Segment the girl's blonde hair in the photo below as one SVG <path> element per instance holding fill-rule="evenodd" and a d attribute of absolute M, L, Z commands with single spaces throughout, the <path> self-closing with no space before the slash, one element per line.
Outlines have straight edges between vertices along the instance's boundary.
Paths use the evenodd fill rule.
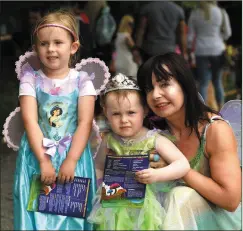
<path fill-rule="evenodd" d="M 123 33 L 125 32 L 132 33 L 133 28 L 132 27 L 133 22 L 134 24 L 134 19 L 133 17 L 129 15 L 124 15 L 126 16 L 123 16 L 120 22 L 118 32 Z"/>
<path fill-rule="evenodd" d="M 69 11 L 65 10 L 58 10 L 56 11 L 47 13 L 47 14 L 38 21 L 33 32 L 32 39 L 33 37 L 33 44 L 37 45 L 36 44 L 38 39 L 38 31 L 43 25 L 48 24 L 55 24 L 66 27 L 67 28 L 73 32 L 69 32 L 73 42 L 77 42 L 80 47 L 80 43 L 78 39 L 75 39 L 79 37 L 78 35 L 78 31 L 77 20 L 76 20 L 74 15 Z M 71 56 L 71 57 L 69 65 L 71 66 L 76 59 L 76 57 L 75 55 Z"/>

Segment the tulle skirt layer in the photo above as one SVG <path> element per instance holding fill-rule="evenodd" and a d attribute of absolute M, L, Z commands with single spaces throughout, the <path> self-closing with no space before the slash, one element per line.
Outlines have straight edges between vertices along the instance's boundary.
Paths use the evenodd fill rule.
<path fill-rule="evenodd" d="M 188 187 L 183 186 L 179 186 L 174 188 L 169 192 L 162 196 L 161 202 L 164 206 L 166 213 L 162 228 L 162 230 L 241 230 L 241 203 L 238 207 L 235 212 L 229 212 L 214 205 L 210 203 L 194 190 Z"/>
<path fill-rule="evenodd" d="M 93 204 L 93 210 L 88 218 L 88 222 L 96 224 L 96 230 L 161 230 L 165 215 L 165 210 L 158 201 L 148 184 L 146 190 L 146 194 L 142 208 L 126 207 L 120 207 L 104 208 L 100 202 L 101 188 L 99 188 L 98 192 Z"/>
<path fill-rule="evenodd" d="M 88 219 L 90 222 L 96 224 L 97 230 L 242 230 L 242 220 L 241 203 L 234 212 L 229 212 L 212 204 L 191 188 L 184 186 L 177 186 L 166 192 L 161 191 L 154 193 L 153 186 L 147 184 L 147 189 L 143 207 L 141 208 L 103 208 L 100 202 L 100 188 L 94 201 L 94 207 Z"/>

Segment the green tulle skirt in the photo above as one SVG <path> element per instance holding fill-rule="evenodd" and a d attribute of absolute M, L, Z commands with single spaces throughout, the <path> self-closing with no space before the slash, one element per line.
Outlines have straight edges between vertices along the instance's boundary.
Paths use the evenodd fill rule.
<path fill-rule="evenodd" d="M 179 186 L 169 187 L 172 184 L 167 185 L 168 187 L 164 187 L 166 184 L 160 183 L 153 185 L 147 185 L 146 194 L 142 208 L 124 207 L 103 208 L 100 202 L 100 197 L 101 189 L 98 190 L 97 195 L 94 201 L 92 211 L 88 219 L 88 221 L 96 225 L 96 230 L 242 230 L 242 220 L 241 203 L 234 212 L 229 212 L 211 203 L 204 198 L 193 189 L 185 186 Z"/>
<path fill-rule="evenodd" d="M 101 188 L 99 188 L 98 192 L 93 204 L 93 210 L 88 218 L 88 222 L 96 224 L 96 230 L 161 230 L 165 216 L 165 210 L 157 199 L 149 184 L 147 185 L 145 198 L 142 207 L 138 208 L 132 205 L 125 207 L 112 207 L 110 208 L 102 206 L 100 202 Z"/>

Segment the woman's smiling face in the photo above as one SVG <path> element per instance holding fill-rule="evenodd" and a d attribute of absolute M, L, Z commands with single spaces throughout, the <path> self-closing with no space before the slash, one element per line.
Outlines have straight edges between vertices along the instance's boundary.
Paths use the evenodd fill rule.
<path fill-rule="evenodd" d="M 152 83 L 153 89 L 148 92 L 147 93 L 147 102 L 152 111 L 158 116 L 169 119 L 170 117 L 183 111 L 184 111 L 184 95 L 183 91 L 181 87 L 175 78 L 171 78 L 167 81 L 157 81 L 156 77 L 153 72 L 152 75 Z M 163 64 L 163 68 L 167 71 L 169 71 L 168 67 L 164 65 Z"/>

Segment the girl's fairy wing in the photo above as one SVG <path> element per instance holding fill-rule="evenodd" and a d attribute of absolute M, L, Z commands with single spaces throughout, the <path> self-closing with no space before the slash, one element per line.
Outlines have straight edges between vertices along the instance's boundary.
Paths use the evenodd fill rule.
<path fill-rule="evenodd" d="M 4 137 L 4 140 L 9 148 L 11 148 L 15 151 L 18 151 L 21 139 L 21 138 L 24 132 L 24 126 L 22 120 L 20 111 L 20 107 L 17 107 L 14 111 L 10 113 L 10 114 L 7 118 L 3 127 L 3 129 L 2 133 Z"/>
<path fill-rule="evenodd" d="M 20 111 L 20 107 L 17 107 L 6 119 L 2 132 L 4 137 L 4 140 L 9 148 L 12 148 L 16 152 L 19 148 L 21 138 L 24 132 L 24 127 Z M 20 80 L 24 74 L 32 74 L 34 70 L 38 70 L 40 67 L 40 63 L 38 58 L 35 52 L 29 52 L 29 51 L 19 57 L 19 59 L 15 64 L 16 67 L 15 70 L 17 74 L 17 78 Z"/>
<path fill-rule="evenodd" d="M 93 120 L 92 128 L 89 140 L 90 141 L 91 151 L 93 155 L 94 160 L 95 159 L 99 148 L 101 143 L 102 139 L 100 135 L 100 131 L 98 126 L 97 125 L 95 120 Z"/>
<path fill-rule="evenodd" d="M 16 74 L 17 72 L 17 77 L 20 81 L 20 79 L 23 75 L 23 70 L 26 69 L 22 67 L 25 66 L 28 64 L 31 65 L 29 66 L 35 70 L 41 69 L 40 68 L 40 62 L 36 54 L 36 52 L 29 52 L 29 51 L 22 55 L 20 56 L 18 61 L 15 64 L 16 68 L 15 69 Z"/>
<path fill-rule="evenodd" d="M 97 95 L 101 94 L 100 93 L 105 87 L 110 77 L 109 69 L 108 68 L 105 64 L 104 62 L 97 58 L 89 58 L 87 59 L 82 59 L 80 63 L 76 64 L 75 69 L 78 71 L 82 71 L 87 72 L 89 76 L 93 76 L 92 77 L 93 84 L 96 90 Z"/>
<path fill-rule="evenodd" d="M 242 124 L 241 126 L 242 118 L 242 111 L 241 113 L 242 107 L 242 101 L 240 100 L 231 100 L 224 104 L 224 105 L 220 111 L 220 113 L 224 119 L 228 120 L 230 124 L 231 125 L 238 143 L 238 155 L 241 163 L 242 159 L 242 147 L 241 140 Z"/>

